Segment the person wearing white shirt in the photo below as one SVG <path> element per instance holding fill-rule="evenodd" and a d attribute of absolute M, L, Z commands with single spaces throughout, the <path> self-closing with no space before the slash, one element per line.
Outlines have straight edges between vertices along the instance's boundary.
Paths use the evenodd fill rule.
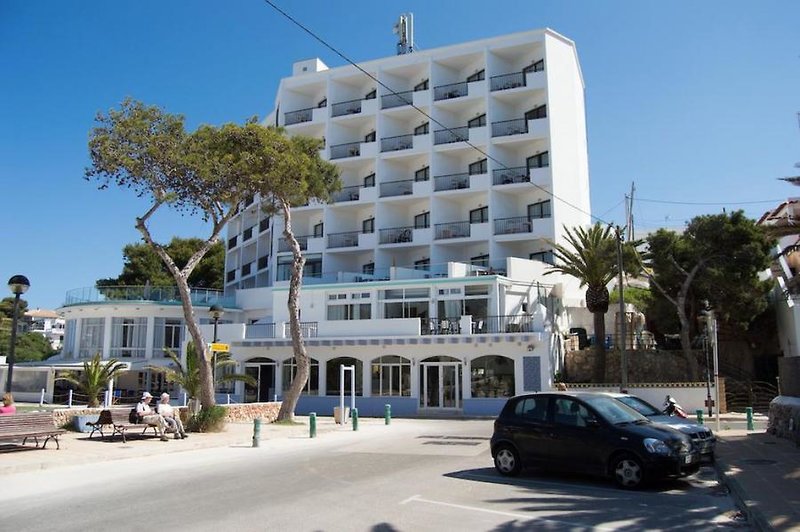
<path fill-rule="evenodd" d="M 162 441 L 168 441 L 166 434 L 167 425 L 165 421 L 164 417 L 153 411 L 149 404 L 153 396 L 148 392 L 144 392 L 141 399 L 136 408 L 137 417 L 140 423 L 147 424 L 156 427 L 161 440 Z"/>
<path fill-rule="evenodd" d="M 176 413 L 174 408 L 169 403 L 170 397 L 168 393 L 165 392 L 160 395 L 160 402 L 157 407 L 158 414 L 160 414 L 164 419 L 167 425 L 168 432 L 174 432 L 175 434 L 174 439 L 184 439 L 188 437 L 184 429 L 180 416 Z"/>

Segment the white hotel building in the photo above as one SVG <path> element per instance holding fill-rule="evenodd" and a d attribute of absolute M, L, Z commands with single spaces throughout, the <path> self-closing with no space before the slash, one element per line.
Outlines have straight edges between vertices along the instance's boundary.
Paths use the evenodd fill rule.
<path fill-rule="evenodd" d="M 552 260 L 551 241 L 563 242 L 562 226 L 588 225 L 590 208 L 583 82 L 574 43 L 549 29 L 543 29 L 389 57 L 358 65 L 328 68 L 318 59 L 297 62 L 290 77 L 282 78 L 268 123 L 285 127 L 288 133 L 325 139 L 323 157 L 338 165 L 343 185 L 328 204 L 311 204 L 293 209 L 293 228 L 307 259 L 300 305 L 304 336 L 312 364 L 311 380 L 296 412 L 329 412 L 339 400 L 339 366 L 355 366 L 356 403 L 362 416 L 381 414 L 386 403 L 398 416 L 450 411 L 471 415 L 496 413 L 508 395 L 549 388 L 563 356 L 563 335 L 581 312 L 583 292 L 574 278 L 544 274 Z M 283 219 L 263 213 L 256 199 L 228 225 L 225 292 L 217 298 L 225 305 L 225 321 L 218 326 L 218 340 L 231 344 L 231 353 L 241 368 L 259 381 L 255 388 L 241 384 L 224 391 L 245 402 L 280 399 L 294 372 L 286 302 L 291 254 L 282 237 Z M 71 298 L 61 310 L 67 319 L 66 360 L 91 355 L 82 342 L 93 341 L 105 356 L 126 357 L 125 341 L 141 344 L 131 355 L 137 387 L 154 386 L 143 366 L 163 360 L 164 325 L 180 319 L 180 308 L 163 299 L 122 300 L 97 293 L 97 297 Z M 92 339 L 80 331 L 93 323 Z M 197 309 L 208 324 L 207 305 Z"/>

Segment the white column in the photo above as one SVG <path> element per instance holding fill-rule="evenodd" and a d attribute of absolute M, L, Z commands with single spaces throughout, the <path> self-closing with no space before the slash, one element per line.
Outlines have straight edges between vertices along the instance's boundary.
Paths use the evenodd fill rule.
<path fill-rule="evenodd" d="M 102 358 L 106 359 L 110 358 L 111 345 L 112 337 L 112 316 L 107 316 L 109 317 L 104 318 L 104 333 L 102 354 Z M 89 353 L 90 358 L 95 353 Z"/>
<path fill-rule="evenodd" d="M 155 329 L 155 316 L 148 316 L 146 320 L 146 340 L 145 359 L 153 359 L 153 348 Z"/>

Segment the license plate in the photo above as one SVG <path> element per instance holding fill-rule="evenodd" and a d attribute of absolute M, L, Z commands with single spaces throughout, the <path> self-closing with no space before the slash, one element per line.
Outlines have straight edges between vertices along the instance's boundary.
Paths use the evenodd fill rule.
<path fill-rule="evenodd" d="M 691 455 L 686 455 L 684 458 L 685 464 L 690 464 L 693 460 L 693 456 Z"/>

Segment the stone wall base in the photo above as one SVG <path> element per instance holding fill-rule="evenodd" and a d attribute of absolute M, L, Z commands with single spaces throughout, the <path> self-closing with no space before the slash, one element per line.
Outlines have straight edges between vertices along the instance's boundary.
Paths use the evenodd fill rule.
<path fill-rule="evenodd" d="M 786 438 L 800 445 L 800 397 L 779 396 L 771 401 L 769 409 L 769 417 L 768 432 L 782 438 Z"/>

